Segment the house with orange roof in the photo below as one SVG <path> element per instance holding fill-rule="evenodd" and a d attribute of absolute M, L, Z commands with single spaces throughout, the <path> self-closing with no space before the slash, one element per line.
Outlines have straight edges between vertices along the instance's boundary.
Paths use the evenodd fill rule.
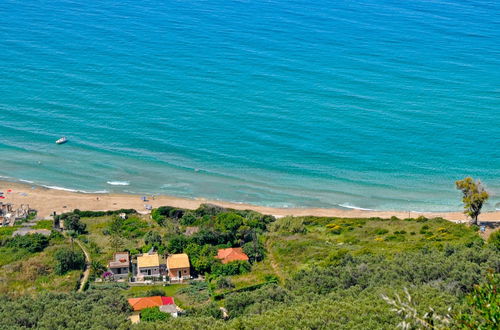
<path fill-rule="evenodd" d="M 240 247 L 238 248 L 233 248 L 219 249 L 216 258 L 218 258 L 224 264 L 226 264 L 233 261 L 248 261 L 249 257 L 244 253 L 242 248 Z"/>
<path fill-rule="evenodd" d="M 184 253 L 180 254 L 173 254 L 168 256 L 166 264 L 167 265 L 168 275 L 171 281 L 181 281 L 185 279 L 190 279 L 190 264 L 188 255 Z"/>
<path fill-rule="evenodd" d="M 129 298 L 128 301 L 130 305 L 134 311 L 140 311 L 143 309 L 153 307 L 159 307 L 165 305 L 175 305 L 173 297 L 157 296 L 153 296 L 151 297 L 150 297 Z"/>
<path fill-rule="evenodd" d="M 174 297 L 156 296 L 146 297 L 132 298 L 128 299 L 128 301 L 133 310 L 133 314 L 129 317 L 132 323 L 140 323 L 140 311 L 144 309 L 154 307 L 158 307 L 160 311 L 171 314 L 174 318 L 178 316 L 178 311 L 174 301 Z"/>

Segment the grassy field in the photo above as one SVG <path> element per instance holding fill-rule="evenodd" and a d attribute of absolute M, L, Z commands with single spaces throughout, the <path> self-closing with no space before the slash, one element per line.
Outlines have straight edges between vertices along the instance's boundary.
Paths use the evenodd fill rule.
<path fill-rule="evenodd" d="M 59 249 L 70 249 L 71 247 L 66 239 L 62 238 L 53 242 L 44 251 L 30 254 L 24 250 L 1 248 L 0 253 L 2 266 L 0 269 L 0 293 L 12 295 L 18 295 L 43 291 L 48 291 L 69 292 L 74 290 L 80 277 L 81 271 L 72 271 L 60 277 L 54 273 L 54 268 L 55 264 L 54 257 L 55 252 Z"/>
<path fill-rule="evenodd" d="M 292 233 L 284 231 L 267 233 L 268 257 L 271 261 L 275 273 L 281 278 L 286 277 L 299 269 L 321 263 L 334 257 L 339 253 L 349 252 L 354 255 L 367 254 L 391 256 L 399 252 L 419 249 L 426 245 L 460 244 L 478 239 L 477 234 L 465 225 L 458 225 L 442 219 L 425 220 L 374 219 L 351 219 L 302 217 L 306 233 Z"/>

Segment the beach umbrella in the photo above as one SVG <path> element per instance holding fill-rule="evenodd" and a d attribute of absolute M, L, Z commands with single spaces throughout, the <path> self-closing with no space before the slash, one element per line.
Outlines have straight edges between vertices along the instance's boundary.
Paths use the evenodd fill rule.
<path fill-rule="evenodd" d="M 7 190 L 8 194 L 9 193 L 13 191 L 10 189 Z"/>
<path fill-rule="evenodd" d="M 4 196 L 0 196 L 0 199 L 5 199 L 5 197 Z"/>

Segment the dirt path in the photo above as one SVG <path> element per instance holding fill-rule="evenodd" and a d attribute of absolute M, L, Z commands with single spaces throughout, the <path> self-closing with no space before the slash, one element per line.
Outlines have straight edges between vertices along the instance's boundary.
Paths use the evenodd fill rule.
<path fill-rule="evenodd" d="M 83 252 L 85 256 L 86 261 L 85 270 L 83 274 L 83 275 L 78 292 L 83 292 L 83 291 L 88 280 L 90 275 L 90 268 L 91 260 L 90 255 L 84 246 L 79 240 L 75 239 L 76 243 L 79 245 Z"/>
<path fill-rule="evenodd" d="M 279 279 L 283 284 L 284 280 L 284 276 L 281 271 L 275 259 L 271 249 L 270 246 L 269 239 L 266 243 L 266 249 L 268 252 L 268 256 L 271 266 L 272 267 L 274 272 Z"/>

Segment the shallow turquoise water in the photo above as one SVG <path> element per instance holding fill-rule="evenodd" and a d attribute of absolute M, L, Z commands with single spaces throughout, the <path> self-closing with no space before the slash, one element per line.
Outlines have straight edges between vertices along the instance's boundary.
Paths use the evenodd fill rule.
<path fill-rule="evenodd" d="M 500 5 L 494 1 L 250 1 L 5 1 L 0 2 L 0 176 L 77 190 L 168 194 L 187 197 L 203 197 L 276 206 L 358 207 L 372 209 L 459 210 L 461 200 L 452 182 L 469 174 L 482 179 L 493 194 L 488 209 L 500 208 L 500 23 Z M 64 135 L 71 141 L 60 147 L 53 142 Z"/>

